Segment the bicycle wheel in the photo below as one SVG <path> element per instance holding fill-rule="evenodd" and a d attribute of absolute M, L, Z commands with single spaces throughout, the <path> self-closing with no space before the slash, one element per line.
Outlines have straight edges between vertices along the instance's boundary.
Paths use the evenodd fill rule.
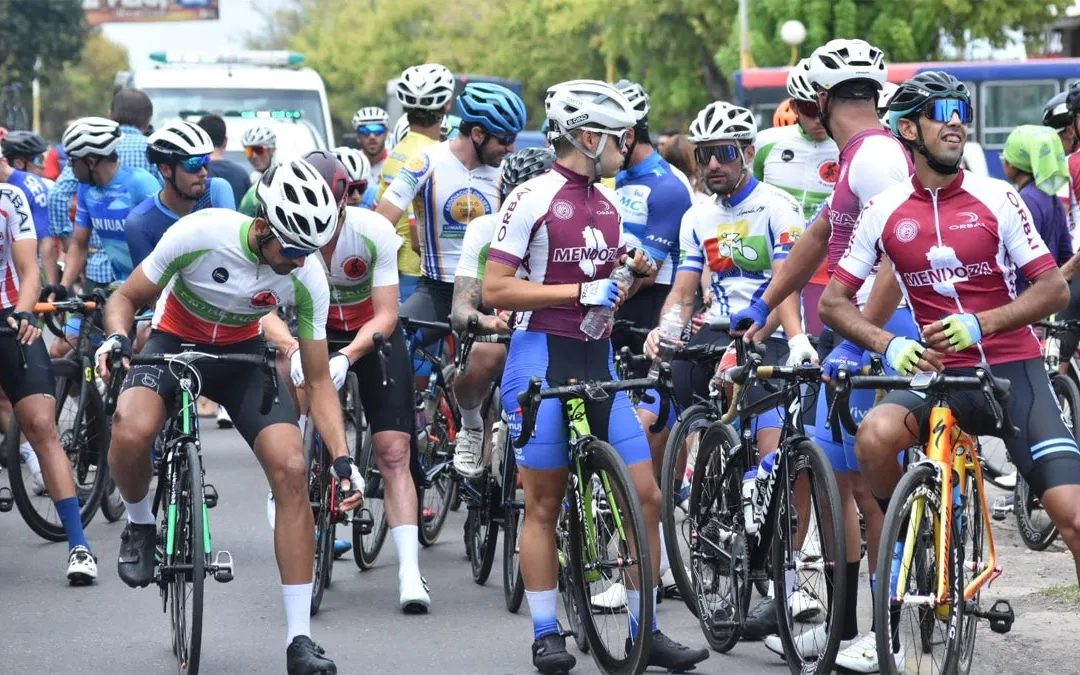
<path fill-rule="evenodd" d="M 589 606 L 581 594 L 581 585 L 574 581 L 573 569 L 570 564 L 569 543 L 570 536 L 569 513 L 565 507 L 561 512 L 556 527 L 556 537 L 559 566 L 558 586 L 563 610 L 564 625 L 561 627 L 572 636 L 579 650 L 583 653 L 589 653 L 589 642 L 585 632 L 583 615 L 589 613 Z M 569 500 L 573 498 L 573 493 L 568 489 L 564 504 L 570 504 Z"/>
<path fill-rule="evenodd" d="M 1043 508 L 1039 499 L 1031 490 L 1029 485 L 1022 477 L 1018 476 L 1014 490 L 1014 513 L 1020 538 L 1029 549 L 1036 551 L 1042 551 L 1049 547 L 1056 539 L 1059 533 L 1056 526 Z"/>
<path fill-rule="evenodd" d="M 86 400 L 82 400 L 82 377 L 78 364 L 68 359 L 52 360 L 56 387 L 56 419 L 60 446 L 70 461 L 83 526 L 87 526 L 98 510 L 108 479 L 107 457 L 109 438 L 109 428 L 99 393 L 94 386 L 88 387 Z M 33 487 L 33 477 L 20 455 L 20 432 L 17 420 L 12 416 L 5 442 L 4 452 L 9 472 L 9 479 L 15 504 L 26 523 L 36 534 L 46 540 L 59 542 L 67 539 L 52 497 L 46 492 L 37 495 Z M 75 430 L 74 423 L 80 405 L 84 407 L 81 428 Z"/>
<path fill-rule="evenodd" d="M 966 475 L 967 483 L 963 508 L 957 512 L 956 528 L 959 532 L 957 547 L 959 559 L 965 572 L 973 578 L 982 572 L 986 565 L 985 517 L 983 509 L 985 496 L 983 487 L 970 468 Z M 957 669 L 958 675 L 965 675 L 970 671 L 973 660 L 975 642 L 979 618 L 974 613 L 967 611 L 969 607 L 980 607 L 981 587 L 975 594 L 960 605 L 961 625 L 959 636 Z"/>
<path fill-rule="evenodd" d="M 637 608 L 627 606 L 630 613 L 637 616 L 642 628 L 633 640 L 628 640 L 627 620 L 622 610 L 596 607 L 579 613 L 594 661 L 602 672 L 620 674 L 642 672 L 646 666 L 652 637 L 651 626 L 654 609 L 654 581 L 643 511 L 628 470 L 617 452 L 606 442 L 591 440 L 583 449 L 572 467 L 577 469 L 576 484 L 571 482 L 569 544 L 570 581 L 579 591 L 576 597 L 587 601 L 621 583 L 626 588 L 642 589 Z"/>
<path fill-rule="evenodd" d="M 524 596 L 524 587 L 519 565 L 520 559 L 519 543 L 524 521 L 524 491 L 517 486 L 516 462 L 512 450 L 507 446 L 504 462 L 511 464 L 503 467 L 503 480 L 507 482 L 504 488 L 503 549 L 503 578 L 504 600 L 508 611 L 517 614 Z"/>
<path fill-rule="evenodd" d="M 812 441 L 802 439 L 787 445 L 784 458 L 777 470 L 776 484 L 770 509 L 772 537 L 772 577 L 777 587 L 775 598 L 779 632 L 792 674 L 831 673 L 839 646 L 845 593 L 845 546 L 841 503 L 834 473 L 823 451 Z M 791 612 L 791 598 L 798 591 L 825 608 L 827 632 L 824 643 L 820 644 L 816 654 L 805 656 L 796 647 L 794 639 L 800 626 Z"/>
<path fill-rule="evenodd" d="M 1080 413 L 1080 387 L 1068 376 L 1060 373 L 1056 373 L 1050 377 L 1051 386 L 1061 410 L 1062 419 L 1072 436 L 1080 443 L 1080 421 L 1078 417 Z"/>
<path fill-rule="evenodd" d="M 452 401 L 446 390 L 437 386 L 434 400 L 428 405 L 428 424 L 426 430 L 420 430 L 426 436 L 421 440 L 419 457 L 421 469 L 426 473 L 438 466 L 442 468 L 430 479 L 430 485 L 422 486 L 419 504 L 419 536 L 422 546 L 431 546 L 437 541 L 456 495 L 458 488 L 451 460 L 454 440 L 457 432 L 457 423 Z"/>
<path fill-rule="evenodd" d="M 692 593 L 693 585 L 689 571 L 693 528 L 687 517 L 687 509 L 683 506 L 687 501 L 686 490 L 683 486 L 684 478 L 677 470 L 681 458 L 685 457 L 684 464 L 692 468 L 696 466 L 695 460 L 700 450 L 700 441 L 710 421 L 709 408 L 703 405 L 695 405 L 682 412 L 671 432 L 666 446 L 661 474 L 662 501 L 661 520 L 664 536 L 663 544 L 667 552 L 671 570 L 681 597 L 688 608 L 696 615 L 699 609 Z M 739 442 L 736 436 L 733 443 Z"/>
<path fill-rule="evenodd" d="M 181 450 L 176 478 L 180 487 L 175 511 L 174 540 L 176 548 L 171 569 L 166 564 L 162 571 L 163 593 L 167 594 L 173 637 L 173 647 L 180 673 L 194 675 L 199 671 L 201 648 L 205 567 L 209 551 L 204 519 L 204 502 L 201 460 L 196 446 L 192 443 L 185 443 Z M 174 512 L 171 507 L 160 511 L 160 533 L 168 533 L 170 515 Z"/>
<path fill-rule="evenodd" d="M 325 589 L 329 586 L 332 567 L 335 525 L 331 517 L 332 492 L 335 488 L 327 461 L 327 453 L 320 439 L 316 439 L 313 425 L 309 425 L 305 435 L 305 454 L 308 458 L 309 495 L 315 526 L 315 534 L 310 614 L 315 615 L 319 610 Z"/>
<path fill-rule="evenodd" d="M 741 481 L 744 470 L 740 455 L 731 456 L 734 430 L 722 422 L 714 422 L 704 432 L 697 449 L 687 515 L 680 534 L 689 544 L 687 563 L 689 567 L 690 589 L 683 597 L 691 601 L 703 633 L 712 649 L 722 653 L 730 650 L 739 641 L 742 625 L 749 607 L 751 592 L 748 553 L 741 507 Z"/>
<path fill-rule="evenodd" d="M 361 571 L 373 567 L 386 538 L 389 529 L 385 507 L 383 482 L 376 461 L 372 442 L 360 443 L 360 454 L 356 459 L 356 464 L 365 482 L 364 500 L 361 507 L 352 519 L 352 539 L 355 564 Z"/>
<path fill-rule="evenodd" d="M 485 584 L 489 576 L 494 560 L 498 539 L 499 525 L 493 519 L 492 508 L 495 501 L 501 497 L 499 487 L 491 476 L 489 470 L 485 470 L 479 481 L 485 488 L 485 494 L 479 506 L 469 508 L 472 519 L 471 531 L 467 532 L 469 547 L 469 556 L 473 580 L 479 585 Z"/>
<path fill-rule="evenodd" d="M 962 559 L 955 547 L 956 537 L 947 535 L 944 540 L 951 543 L 943 555 L 948 572 L 948 602 L 937 602 L 937 533 L 940 527 L 941 487 L 934 468 L 926 465 L 915 465 L 905 474 L 894 491 L 884 521 L 877 570 L 890 570 L 889 583 L 877 583 L 873 603 L 877 633 L 877 650 L 881 672 L 890 675 L 900 672 L 935 673 L 953 673 L 957 668 L 962 627 L 963 580 Z M 910 556 L 910 562 L 905 566 L 905 553 Z"/>

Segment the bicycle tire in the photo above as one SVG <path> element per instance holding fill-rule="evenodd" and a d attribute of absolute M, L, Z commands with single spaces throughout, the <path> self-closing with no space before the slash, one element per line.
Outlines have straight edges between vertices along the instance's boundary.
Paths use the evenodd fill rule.
<path fill-rule="evenodd" d="M 365 481 L 365 491 L 364 500 L 358 512 L 353 516 L 351 525 L 354 562 L 361 571 L 373 568 L 377 558 L 385 542 L 389 528 L 385 506 L 385 494 L 381 474 L 378 468 L 372 443 L 361 443 L 360 454 L 356 459 L 356 464 Z"/>
<path fill-rule="evenodd" d="M 1058 530 L 1056 526 L 1046 513 L 1038 499 L 1032 492 L 1029 485 L 1022 477 L 1018 475 L 1014 492 L 1014 504 L 1013 511 L 1017 526 L 1018 533 L 1025 546 L 1033 551 L 1041 551 L 1046 549 L 1058 538 Z M 1036 512 L 1042 513 L 1037 517 Z"/>
<path fill-rule="evenodd" d="M 304 451 L 307 458 L 308 494 L 313 514 L 315 529 L 311 604 L 309 613 L 313 616 L 318 613 L 325 590 L 330 585 L 330 576 L 333 563 L 333 547 L 335 528 L 330 516 L 331 492 L 336 487 L 330 475 L 326 451 L 321 442 L 316 442 L 313 425 L 308 425 L 304 440 Z"/>
<path fill-rule="evenodd" d="M 524 586 L 519 564 L 520 558 L 519 544 L 521 531 L 524 521 L 524 511 L 516 508 L 510 508 L 504 518 L 503 525 L 503 579 L 504 601 L 509 612 L 515 614 L 519 611 L 524 595 Z"/>
<path fill-rule="evenodd" d="M 76 493 L 80 503 L 80 518 L 84 528 L 89 524 L 99 508 L 108 478 L 107 456 L 109 440 L 109 428 L 101 399 L 96 387 L 90 385 L 83 413 L 83 432 L 71 429 L 61 429 L 62 419 L 76 415 L 67 402 L 76 401 L 75 408 L 81 405 L 82 375 L 79 365 L 69 359 L 54 359 L 52 363 L 55 380 L 55 416 L 60 444 L 71 464 Z M 36 495 L 28 488 L 29 474 L 22 466 L 19 446 L 20 432 L 17 420 L 13 414 L 4 441 L 4 455 L 6 459 L 12 495 L 20 514 L 33 532 L 47 541 L 58 542 L 66 541 L 67 537 L 52 499 L 48 494 Z"/>
<path fill-rule="evenodd" d="M 959 523 L 960 531 L 958 550 L 962 568 L 973 577 L 979 574 L 985 561 L 986 552 L 985 519 L 983 508 L 985 499 L 984 488 L 970 469 L 966 474 L 967 483 L 966 498 Z M 981 599 L 982 587 L 971 598 L 967 598 L 961 607 L 959 642 L 957 669 L 958 675 L 966 675 L 970 672 L 973 662 L 975 641 L 979 619 L 974 613 L 968 613 L 967 608 L 971 602 L 978 608 Z"/>
<path fill-rule="evenodd" d="M 575 462 L 580 466 L 582 484 L 571 483 L 569 554 L 571 581 L 578 593 L 576 597 L 588 601 L 604 589 L 594 590 L 591 586 L 609 574 L 608 580 L 617 578 L 625 585 L 628 578 L 623 561 L 636 560 L 637 587 L 644 590 L 639 595 L 641 604 L 637 612 L 642 629 L 626 650 L 626 620 L 619 617 L 598 625 L 607 612 L 595 610 L 579 613 L 593 660 L 602 672 L 623 675 L 640 673 L 646 668 L 652 639 L 651 625 L 655 609 L 653 589 L 655 585 L 643 510 L 627 467 L 615 449 L 608 443 L 594 439 L 585 445 Z M 584 491 L 594 489 L 593 477 L 598 491 L 593 512 L 585 514 L 580 513 L 580 504 L 587 502 Z M 592 519 L 594 533 L 590 541 L 582 516 Z M 608 562 L 612 541 L 615 545 L 614 560 Z M 626 535 L 622 538 L 615 524 L 619 520 Z M 598 558 L 595 565 L 589 561 L 594 554 Z M 613 644 L 606 644 L 606 637 L 613 638 Z"/>
<path fill-rule="evenodd" d="M 895 547 L 912 514 L 912 508 L 921 502 L 922 518 L 915 532 L 913 563 L 907 575 L 907 589 L 919 595 L 936 595 L 936 565 L 937 545 L 936 528 L 940 526 L 941 487 L 935 468 L 927 465 L 915 465 L 904 474 L 894 491 L 885 516 L 882 532 L 882 545 L 879 550 L 877 570 L 890 570 L 890 576 L 880 580 L 874 592 L 873 608 L 875 623 L 879 628 L 876 637 L 879 667 L 884 675 L 898 675 L 892 647 L 893 622 L 890 612 L 894 598 L 893 568 Z M 905 652 L 906 672 L 954 673 L 959 655 L 955 644 L 961 639 L 962 621 L 955 609 L 963 605 L 963 587 L 962 560 L 958 559 L 955 545 L 950 545 L 945 557 L 952 579 L 949 604 L 944 606 L 945 619 L 938 618 L 936 608 L 921 606 L 907 608 L 900 602 L 901 617 L 897 632 L 902 642 L 906 636 L 918 641 L 918 645 L 900 646 Z M 930 664 L 912 663 L 914 659 L 931 658 Z M 913 618 L 905 618 L 904 611 L 912 610 Z M 897 560 L 897 575 L 903 572 Z M 948 639 L 949 632 L 956 636 L 952 641 Z M 955 542 L 955 537 L 947 537 L 946 541 Z"/>
<path fill-rule="evenodd" d="M 829 461 L 819 446 L 810 440 L 803 438 L 790 443 L 785 458 L 777 469 L 777 483 L 769 510 L 772 520 L 771 575 L 778 587 L 775 597 L 779 634 L 784 647 L 790 672 L 794 675 L 831 672 L 839 649 L 846 592 L 845 545 L 841 503 L 837 483 Z M 824 649 L 810 661 L 804 660 L 795 645 L 795 620 L 791 615 L 788 591 L 794 592 L 796 583 L 800 590 L 816 600 L 825 607 L 826 625 L 830 627 Z M 808 496 L 811 517 L 804 523 L 799 523 L 797 499 L 803 477 L 809 483 Z M 816 539 L 796 544 L 798 530 L 803 528 L 805 538 L 813 531 Z M 815 578 L 821 583 L 808 589 L 807 582 Z"/>
<path fill-rule="evenodd" d="M 665 449 L 661 473 L 662 502 L 661 516 L 664 538 L 662 544 L 666 549 L 672 574 L 681 597 L 689 610 L 697 616 L 698 610 L 693 593 L 693 583 L 687 571 L 688 567 L 687 555 L 689 551 L 690 542 L 683 531 L 686 521 L 680 505 L 679 494 L 682 488 L 682 476 L 676 475 L 680 456 L 691 434 L 704 431 L 710 420 L 710 410 L 707 406 L 699 404 L 686 409 L 679 417 L 669 436 Z M 701 451 L 699 438 L 697 452 Z M 687 452 L 687 464 L 691 460 Z M 684 516 L 683 521 L 679 520 L 680 515 Z M 735 437 L 736 446 L 739 440 Z"/>
<path fill-rule="evenodd" d="M 423 486 L 420 490 L 418 521 L 420 525 L 418 532 L 420 543 L 426 547 L 433 545 L 438 539 L 458 490 L 455 473 L 450 462 L 457 426 L 450 396 L 441 386 L 437 386 L 432 416 L 428 421 L 427 438 L 421 443 L 420 460 L 421 468 L 425 472 L 438 464 L 448 463 L 440 474 L 435 476 L 430 485 Z"/>
<path fill-rule="evenodd" d="M 568 511 L 564 508 L 560 512 L 556 528 L 557 553 L 559 558 L 558 586 L 565 623 L 563 630 L 569 633 L 582 653 L 589 654 L 589 642 L 584 627 L 583 615 L 590 611 L 587 603 L 581 595 L 580 586 L 574 579 L 572 567 L 570 563 L 569 542 L 570 535 L 569 530 Z M 566 499 L 570 499 L 573 495 L 568 488 Z"/>
<path fill-rule="evenodd" d="M 196 446 L 189 442 L 183 444 L 177 479 L 181 486 L 176 512 L 176 526 L 175 539 L 177 550 L 174 559 L 181 564 L 190 566 L 190 576 L 186 573 L 171 573 L 166 585 L 173 636 L 173 647 L 180 674 L 197 675 L 200 665 L 206 556 L 204 542 L 208 541 L 205 527 L 201 460 Z M 165 541 L 169 509 L 163 507 L 160 514 L 161 522 L 160 541 Z"/>
<path fill-rule="evenodd" d="M 480 479 L 482 485 L 486 486 L 485 495 L 479 507 L 470 509 L 473 513 L 472 526 L 469 541 L 470 546 L 469 555 L 472 576 L 475 583 L 483 586 L 489 577 L 494 561 L 498 540 L 499 526 L 492 517 L 492 508 L 495 500 L 501 497 L 499 487 L 491 476 L 489 470 L 485 470 Z"/>

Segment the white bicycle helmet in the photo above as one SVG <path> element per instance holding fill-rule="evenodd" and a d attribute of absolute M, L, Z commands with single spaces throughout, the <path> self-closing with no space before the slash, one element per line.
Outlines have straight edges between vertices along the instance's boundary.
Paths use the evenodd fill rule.
<path fill-rule="evenodd" d="M 699 112 L 689 128 L 689 141 L 694 144 L 725 140 L 743 141 L 751 143 L 756 139 L 757 127 L 752 111 L 723 101 L 714 101 Z"/>
<path fill-rule="evenodd" d="M 809 58 L 803 58 L 789 71 L 786 88 L 790 97 L 796 101 L 801 101 L 816 102 L 816 94 L 808 78 L 810 62 Z"/>
<path fill-rule="evenodd" d="M 272 167 L 264 173 L 256 189 L 256 196 L 267 218 L 270 227 L 287 245 L 310 250 L 321 248 L 333 237 L 338 218 L 338 206 L 326 181 L 310 163 L 300 158 Z"/>
<path fill-rule="evenodd" d="M 622 129 L 634 127 L 639 115 L 624 95 L 612 85 L 596 80 L 575 80 L 556 85 L 549 90 L 545 106 L 546 117 L 558 128 L 562 136 L 578 128 L 593 127 L 612 129 Z"/>
<path fill-rule="evenodd" d="M 394 147 L 403 140 L 410 130 L 410 125 L 406 115 L 402 114 L 397 120 L 387 141 L 387 149 L 392 151 Z"/>
<path fill-rule="evenodd" d="M 637 115 L 637 121 L 640 121 L 650 113 L 650 100 L 647 93 L 640 84 L 623 79 L 616 83 L 615 87 L 620 90 L 626 98 Z"/>
<path fill-rule="evenodd" d="M 350 182 L 362 181 L 368 181 L 371 169 L 370 161 L 364 153 L 356 149 L 344 146 L 334 148 L 333 153 L 337 159 L 345 168 Z"/>
<path fill-rule="evenodd" d="M 65 131 L 62 136 L 62 144 L 67 154 L 72 157 L 79 158 L 91 155 L 104 156 L 109 156 L 116 150 L 121 138 L 121 134 L 118 123 L 110 119 L 99 117 L 84 117 L 73 122 Z"/>
<path fill-rule="evenodd" d="M 863 80 L 873 82 L 880 88 L 886 80 L 886 67 L 882 51 L 866 42 L 858 39 L 835 39 L 814 50 L 809 60 L 809 81 L 816 91 L 827 91 L 844 82 Z"/>
<path fill-rule="evenodd" d="M 185 121 L 175 121 L 154 132 L 148 139 L 147 152 L 151 163 L 167 162 L 171 159 L 176 159 L 210 154 L 215 150 L 208 133 L 196 124 Z"/>
<path fill-rule="evenodd" d="M 242 147 L 260 146 L 273 148 L 276 147 L 276 134 L 271 127 L 264 126 L 256 126 L 248 129 L 244 132 L 241 139 Z"/>
<path fill-rule="evenodd" d="M 453 95 L 455 84 L 454 77 L 450 70 L 439 64 L 431 63 L 406 68 L 401 74 L 396 87 L 396 97 L 405 109 L 442 110 Z"/>
<path fill-rule="evenodd" d="M 368 124 L 380 124 L 387 125 L 389 118 L 388 113 L 383 108 L 375 106 L 368 106 L 358 109 L 352 118 L 352 126 L 355 128 Z"/>

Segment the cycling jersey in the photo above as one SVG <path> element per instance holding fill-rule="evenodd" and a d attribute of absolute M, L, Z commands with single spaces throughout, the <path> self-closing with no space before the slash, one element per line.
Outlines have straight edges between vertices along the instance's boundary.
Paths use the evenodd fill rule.
<path fill-rule="evenodd" d="M 324 270 L 317 264 L 306 264 L 281 276 L 260 261 L 247 242 L 252 219 L 233 211 L 211 208 L 185 216 L 166 232 L 155 249 L 140 265 L 151 282 L 165 288 L 157 303 L 152 323 L 153 328 L 198 344 L 229 345 L 252 339 L 260 334 L 260 318 L 279 307 L 295 305 L 298 322 L 298 338 L 323 341 L 329 306 L 329 290 Z"/>
<path fill-rule="evenodd" d="M 27 239 L 36 239 L 35 225 L 27 198 L 22 190 L 16 186 L 8 183 L 0 183 L 0 218 L 4 219 L 0 232 L 0 310 L 14 307 L 18 303 L 19 280 L 18 271 L 15 266 L 13 250 L 15 241 Z"/>
<path fill-rule="evenodd" d="M 48 188 L 44 180 L 33 174 L 23 171 L 14 169 L 6 182 L 21 189 L 27 199 L 35 225 L 37 238 L 43 239 L 51 236 L 48 208 Z"/>
<path fill-rule="evenodd" d="M 373 317 L 374 313 L 371 297 L 373 287 L 391 286 L 398 283 L 396 252 L 402 242 L 387 219 L 372 211 L 355 207 L 346 207 L 346 219 L 342 225 L 329 265 L 321 254 L 317 257 L 327 271 L 330 293 L 330 303 L 327 326 L 334 330 L 355 332 Z"/>
<path fill-rule="evenodd" d="M 500 218 L 498 212 L 481 216 L 469 223 L 462 244 L 461 252 L 457 268 L 454 276 L 472 278 L 483 281 L 485 269 L 491 243 L 495 235 Z"/>
<path fill-rule="evenodd" d="M 467 224 L 478 216 L 497 211 L 501 200 L 498 169 L 483 164 L 472 169 L 466 168 L 451 150 L 449 140 L 426 149 L 408 161 L 382 196 L 400 209 L 407 209 L 413 203 L 421 252 L 422 275 L 438 281 L 452 282 Z"/>
<path fill-rule="evenodd" d="M 128 216 L 125 231 L 133 267 L 137 265 L 150 254 L 163 235 L 181 217 L 163 204 L 159 193 L 146 199 L 133 208 Z M 209 178 L 206 190 L 193 206 L 193 212 L 208 208 L 222 208 L 232 210 L 236 208 L 231 187 L 224 178 Z"/>
<path fill-rule="evenodd" d="M 529 180 L 511 193 L 499 214 L 499 226 L 489 250 L 488 259 L 524 271 L 527 280 L 543 284 L 565 284 L 580 283 L 609 277 L 624 250 L 621 218 L 616 206 L 618 198 L 614 191 L 556 163 L 551 171 Z M 584 341 L 591 339 L 579 329 L 580 324 L 589 309 L 575 302 L 519 313 L 514 329 L 537 331 Z M 610 331 L 601 338 L 607 340 Z"/>
<path fill-rule="evenodd" d="M 438 142 L 422 134 L 410 131 L 393 149 L 384 161 L 379 180 L 379 201 L 404 167 L 407 161 L 429 146 Z M 405 244 L 398 250 L 398 266 L 400 274 L 416 277 L 421 274 L 420 258 L 418 253 L 413 250 L 410 244 L 411 223 L 416 221 L 410 207 L 395 225 L 395 229 Z"/>
<path fill-rule="evenodd" d="M 701 274 L 706 266 L 711 274 L 709 285 L 714 297 L 708 316 L 710 320 L 730 316 L 748 306 L 752 300 L 761 296 L 771 279 L 773 261 L 786 258 L 791 246 L 803 229 L 804 221 L 801 208 L 791 195 L 778 188 L 758 181 L 751 176 L 744 187 L 727 200 L 716 197 L 710 202 L 692 206 L 683 217 L 680 234 L 681 255 L 678 270 Z"/>
<path fill-rule="evenodd" d="M 156 194 L 162 187 L 148 171 L 120 166 L 112 181 L 103 187 L 86 184 L 80 184 L 77 190 L 77 208 L 75 222 L 76 228 L 91 229 L 98 234 L 111 265 L 115 280 L 125 281 L 134 267 L 126 236 L 126 221 L 131 210 L 144 200 Z"/>
<path fill-rule="evenodd" d="M 390 153 L 384 148 L 377 161 L 371 161 L 370 163 L 371 169 L 369 175 L 369 186 L 379 187 L 382 176 L 382 172 Z"/>
<path fill-rule="evenodd" d="M 243 195 L 238 205 L 237 210 L 244 215 L 251 217 L 255 217 L 258 207 L 258 200 L 256 194 L 256 189 L 259 181 L 255 181 Z"/>
<path fill-rule="evenodd" d="M 691 187 L 685 175 L 662 158 L 659 153 L 653 152 L 650 156 L 635 166 L 620 172 L 616 177 L 618 202 L 626 234 L 633 237 L 656 256 L 659 269 L 655 283 L 669 286 L 673 281 L 678 260 L 678 241 L 681 218 L 691 205 Z"/>
<path fill-rule="evenodd" d="M 1031 280 L 1056 267 L 1054 259 L 1035 229 L 1030 214 L 1017 192 L 1003 181 L 961 171 L 949 186 L 936 190 L 925 189 L 915 176 L 877 196 L 869 202 L 833 278 L 851 288 L 858 288 L 868 276 L 881 253 L 892 259 L 898 281 L 919 325 L 924 327 L 952 313 L 975 313 L 1001 307 L 1016 298 L 1016 268 Z M 971 367 L 983 361 L 992 365 L 1040 357 L 1040 343 L 1030 325 L 986 336 L 972 348 L 941 356 L 945 367 Z"/>

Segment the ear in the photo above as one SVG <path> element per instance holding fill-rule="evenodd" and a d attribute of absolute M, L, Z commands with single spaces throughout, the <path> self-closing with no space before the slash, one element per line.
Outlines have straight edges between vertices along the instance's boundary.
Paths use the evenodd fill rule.
<path fill-rule="evenodd" d="M 898 124 L 898 129 L 902 138 L 912 142 L 917 141 L 918 137 L 917 122 L 907 117 L 899 119 Z"/>
<path fill-rule="evenodd" d="M 751 143 L 747 143 L 742 149 L 743 156 L 745 162 L 749 163 L 753 161 L 756 151 L 755 146 Z"/>

